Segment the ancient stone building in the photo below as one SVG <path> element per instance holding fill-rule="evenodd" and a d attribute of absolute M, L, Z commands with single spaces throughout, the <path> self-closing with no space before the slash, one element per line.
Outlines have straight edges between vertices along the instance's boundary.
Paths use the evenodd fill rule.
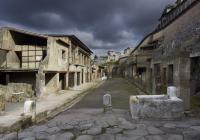
<path fill-rule="evenodd" d="M 6 28 L 0 28 L 0 91 L 6 94 L 6 100 L 12 100 L 13 93 L 17 93 L 21 94 L 25 98 L 36 96 L 39 97 L 44 95 L 58 92 L 59 90 L 63 90 L 83 84 L 91 81 L 91 71 L 90 56 L 93 52 L 76 37 L 72 35 L 67 36 L 59 35 L 42 35 L 34 33 L 6 27 Z"/>
<path fill-rule="evenodd" d="M 107 53 L 108 59 L 107 57 L 107 62 L 114 62 L 118 61 L 121 54 L 118 52 L 112 51 L 108 51 Z"/>
<path fill-rule="evenodd" d="M 92 65 L 92 80 L 96 80 L 101 78 L 105 76 L 105 67 L 104 66 L 94 65 L 96 64 Z"/>
<path fill-rule="evenodd" d="M 168 6 L 165 8 L 161 17 L 159 20 L 159 24 L 156 29 L 145 37 L 139 44 L 132 53 L 129 59 L 131 59 L 129 69 L 132 69 L 129 75 L 135 78 L 140 80 L 142 85 L 145 85 L 146 90 L 151 93 L 156 94 L 166 93 L 166 87 L 172 85 L 177 87 L 177 93 L 179 97 L 183 99 L 184 103 L 185 110 L 188 110 L 190 107 L 190 97 L 200 91 L 200 77 L 199 73 L 200 67 L 199 68 L 200 46 L 200 4 L 199 0 L 178 0 L 176 4 Z"/>
<path fill-rule="evenodd" d="M 91 61 L 90 57 L 92 53 L 92 51 L 82 42 L 75 36 L 73 35 L 48 35 L 50 36 L 59 39 L 68 40 L 69 48 L 69 53 L 67 52 L 68 53 L 69 57 L 68 61 L 69 65 L 69 69 L 68 78 L 69 81 L 67 86 L 72 88 L 80 85 L 91 81 L 92 74 L 91 72 L 92 68 L 91 65 Z M 65 53 L 67 53 L 66 52 L 62 52 Z"/>

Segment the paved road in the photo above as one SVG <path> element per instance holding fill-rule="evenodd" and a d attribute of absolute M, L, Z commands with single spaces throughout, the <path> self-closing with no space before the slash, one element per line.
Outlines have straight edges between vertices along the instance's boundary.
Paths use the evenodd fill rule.
<path fill-rule="evenodd" d="M 15 132 L 5 135 L 0 135 L 0 140 L 200 140 L 200 119 L 188 118 L 184 118 L 183 120 L 171 121 L 142 120 L 134 121 L 127 118 L 129 115 L 127 110 L 122 110 L 116 109 L 111 112 L 113 113 L 103 113 L 101 109 L 73 109 L 59 115 L 53 119 L 45 123 L 32 126 L 19 133 Z"/>
<path fill-rule="evenodd" d="M 118 78 L 119 79 L 110 79 L 89 94 L 81 101 L 72 108 L 60 114 L 54 118 L 43 123 L 35 125 L 24 130 L 19 133 L 15 132 L 8 134 L 0 134 L 0 140 L 42 140 L 200 140 L 200 118 L 184 118 L 181 120 L 172 121 L 154 120 L 139 120 L 135 121 L 130 118 L 129 111 L 127 110 L 128 104 L 129 96 L 134 94 L 138 94 L 139 92 L 137 88 L 127 82 L 126 80 Z M 111 112 L 104 113 L 102 109 L 102 96 L 108 92 L 112 95 L 113 99 L 113 104 L 114 108 L 122 108 L 120 109 L 115 109 Z"/>
<path fill-rule="evenodd" d="M 99 87 L 86 96 L 78 103 L 73 107 L 74 109 L 87 108 L 102 108 L 102 101 L 103 95 L 108 93 L 111 94 L 112 98 L 112 102 L 113 108 L 122 109 L 128 109 L 129 107 L 129 99 L 130 95 L 134 95 L 139 94 L 139 92 L 137 88 L 132 84 L 130 84 L 127 80 L 120 78 L 114 78 L 106 81 Z"/>

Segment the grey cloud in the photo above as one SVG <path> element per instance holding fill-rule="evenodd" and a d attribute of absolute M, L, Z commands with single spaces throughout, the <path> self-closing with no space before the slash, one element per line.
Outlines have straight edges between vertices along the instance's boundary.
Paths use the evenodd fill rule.
<path fill-rule="evenodd" d="M 161 13 L 164 7 L 168 4 L 174 2 L 174 0 L 55 0 L 0 0 L 0 25 L 4 25 L 8 24 L 15 25 L 28 29 L 41 32 L 60 33 L 70 33 L 67 31 L 76 31 L 74 32 L 76 35 L 87 41 L 85 41 L 90 48 L 97 49 L 102 49 L 106 50 L 111 49 L 118 49 L 128 47 L 127 45 L 135 46 L 139 39 L 154 28 Z M 88 33 L 85 37 L 83 33 Z M 128 32 L 128 36 L 123 34 Z"/>

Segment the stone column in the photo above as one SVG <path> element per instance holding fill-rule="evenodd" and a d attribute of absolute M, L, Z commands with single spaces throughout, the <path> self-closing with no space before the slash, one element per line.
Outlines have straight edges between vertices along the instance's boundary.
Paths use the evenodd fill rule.
<path fill-rule="evenodd" d="M 7 72 L 6 74 L 6 83 L 7 85 L 10 81 L 10 76 Z"/>
<path fill-rule="evenodd" d="M 67 90 L 69 86 L 69 74 L 68 71 L 65 75 L 65 81 L 66 83 L 65 84 Z"/>
<path fill-rule="evenodd" d="M 147 68 L 146 74 L 146 78 L 147 90 L 150 94 L 151 92 L 151 87 L 152 83 L 151 74 L 151 69 L 149 68 Z"/>
<path fill-rule="evenodd" d="M 77 72 L 75 72 L 74 75 L 74 87 L 77 87 Z"/>
<path fill-rule="evenodd" d="M 69 57 L 68 55 L 69 59 L 68 63 L 71 64 L 72 62 L 72 44 L 70 40 L 69 43 L 69 49 L 68 53 Z"/>
<path fill-rule="evenodd" d="M 184 108 L 185 110 L 189 110 L 190 108 L 190 67 L 191 63 L 190 58 L 180 58 L 179 61 L 178 70 L 179 70 L 178 72 L 178 76 L 173 78 L 178 78 L 175 80 L 179 80 L 177 82 L 177 93 L 179 97 L 183 100 L 184 104 Z"/>
<path fill-rule="evenodd" d="M 86 74 L 84 69 L 83 74 L 83 84 L 86 83 Z"/>
<path fill-rule="evenodd" d="M 55 80 L 56 84 L 56 89 L 59 90 L 60 90 L 59 75 L 59 73 L 56 73 L 55 78 L 56 82 Z"/>
<path fill-rule="evenodd" d="M 153 64 L 152 71 L 152 94 L 155 95 L 156 93 L 156 89 L 155 76 L 155 66 Z"/>
<path fill-rule="evenodd" d="M 80 79 L 80 86 L 82 83 L 82 69 L 80 72 L 80 76 L 79 81 Z"/>
<path fill-rule="evenodd" d="M 36 96 L 38 97 L 43 96 L 41 95 L 45 93 L 45 74 L 41 72 L 38 72 L 36 75 L 36 87 L 35 92 L 36 90 Z"/>

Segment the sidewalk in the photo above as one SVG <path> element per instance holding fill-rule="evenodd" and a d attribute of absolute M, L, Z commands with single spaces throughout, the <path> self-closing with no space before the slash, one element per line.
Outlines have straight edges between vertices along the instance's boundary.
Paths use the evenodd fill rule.
<path fill-rule="evenodd" d="M 44 99 L 38 100 L 36 103 L 36 121 L 37 123 L 49 118 L 53 117 L 59 113 L 70 108 L 73 105 L 79 101 L 87 94 L 93 89 L 94 89 L 101 85 L 104 82 L 99 80 L 99 81 L 84 84 L 84 85 L 79 86 L 75 89 L 65 90 L 67 91 L 61 91 L 57 94 L 53 94 L 49 95 Z M 17 103 L 12 103 L 14 104 L 9 104 L 6 108 L 6 112 L 2 115 L 0 117 L 0 133 L 8 132 L 13 131 L 19 130 L 30 125 L 31 125 L 32 121 L 30 116 L 22 116 L 23 112 L 23 104 Z"/>

